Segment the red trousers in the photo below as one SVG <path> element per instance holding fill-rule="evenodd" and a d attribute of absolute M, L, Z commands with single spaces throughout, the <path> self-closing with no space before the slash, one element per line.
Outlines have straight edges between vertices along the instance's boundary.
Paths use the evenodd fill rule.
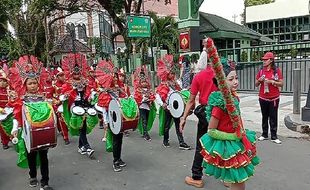
<path fill-rule="evenodd" d="M 10 138 L 3 129 L 1 125 L 0 128 L 1 141 L 3 145 L 8 145 L 8 144 L 10 140 Z"/>
<path fill-rule="evenodd" d="M 68 140 L 69 139 L 68 136 L 68 129 L 61 114 L 62 113 L 57 113 L 57 127 L 60 132 L 61 130 L 64 140 Z"/>

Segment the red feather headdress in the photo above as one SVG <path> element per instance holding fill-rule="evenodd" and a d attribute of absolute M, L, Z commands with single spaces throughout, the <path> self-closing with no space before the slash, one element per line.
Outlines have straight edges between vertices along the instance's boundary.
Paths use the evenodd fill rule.
<path fill-rule="evenodd" d="M 134 74 L 134 88 L 138 88 L 140 86 L 140 82 L 142 81 L 146 81 L 148 84 L 148 86 L 150 86 L 151 76 L 150 78 L 150 73 L 146 65 L 144 65 L 142 66 L 137 68 Z"/>
<path fill-rule="evenodd" d="M 39 84 L 39 90 L 41 90 L 42 84 L 41 76 L 43 68 L 43 63 L 38 60 L 36 56 L 30 55 L 25 55 L 21 57 L 20 56 L 19 60 L 14 62 L 13 65 L 14 66 L 9 69 L 9 74 L 10 84 L 13 89 L 20 95 L 24 95 L 26 91 L 25 83 L 26 79 L 37 79 L 37 80 Z"/>
<path fill-rule="evenodd" d="M 178 70 L 179 64 L 174 63 L 173 59 L 173 55 L 165 55 L 163 58 L 158 60 L 157 63 L 157 75 L 160 79 L 164 81 L 167 80 L 168 74 L 172 72 L 174 72 L 174 73 Z"/>
<path fill-rule="evenodd" d="M 101 60 L 98 64 L 95 71 L 97 80 L 99 81 L 99 85 L 104 88 L 110 88 L 113 80 L 114 70 L 114 66 L 112 62 L 111 61 Z"/>
<path fill-rule="evenodd" d="M 87 59 L 86 61 L 85 55 L 78 53 L 72 54 L 74 53 L 70 53 L 64 58 L 62 64 L 62 68 L 64 72 L 67 79 L 69 79 L 71 78 L 73 73 L 79 73 L 83 76 L 82 77 L 86 79 L 88 76 L 88 72 L 90 69 L 89 65 L 87 63 Z"/>

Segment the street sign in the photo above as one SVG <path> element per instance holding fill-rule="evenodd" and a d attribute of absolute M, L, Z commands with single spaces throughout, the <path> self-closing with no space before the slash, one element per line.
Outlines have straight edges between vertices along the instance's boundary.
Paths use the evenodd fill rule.
<path fill-rule="evenodd" d="M 148 16 L 127 16 L 127 23 L 128 33 L 128 37 L 138 37 L 143 38 L 152 36 L 151 35 L 151 26 L 150 17 Z"/>

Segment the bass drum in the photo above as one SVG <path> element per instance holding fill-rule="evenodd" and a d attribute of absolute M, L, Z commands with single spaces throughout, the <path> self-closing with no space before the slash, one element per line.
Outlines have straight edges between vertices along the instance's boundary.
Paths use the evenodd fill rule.
<path fill-rule="evenodd" d="M 22 108 L 23 130 L 23 135 L 27 151 L 30 152 L 42 149 L 55 147 L 57 144 L 57 127 L 56 116 L 54 112 L 53 107 L 47 102 L 34 102 L 32 103 L 24 103 Z"/>
<path fill-rule="evenodd" d="M 178 92 L 174 92 L 169 96 L 168 101 L 168 108 L 170 111 L 171 115 L 175 118 L 180 118 L 183 114 L 185 108 L 185 104 L 181 94 Z"/>
<path fill-rule="evenodd" d="M 134 99 L 132 98 L 123 98 L 125 99 L 120 99 L 120 101 L 118 101 L 114 99 L 110 101 L 109 108 L 108 116 L 109 118 L 109 122 L 110 128 L 113 134 L 118 134 L 125 131 L 130 130 L 134 130 L 137 128 L 139 117 L 138 106 Z"/>

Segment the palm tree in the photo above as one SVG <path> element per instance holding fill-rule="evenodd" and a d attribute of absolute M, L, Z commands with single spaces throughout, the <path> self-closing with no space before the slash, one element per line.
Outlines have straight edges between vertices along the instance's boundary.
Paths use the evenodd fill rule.
<path fill-rule="evenodd" d="M 177 24 L 175 20 L 172 16 L 159 17 L 153 12 L 149 12 L 152 21 L 151 28 L 151 38 L 141 38 L 136 41 L 136 43 L 139 48 L 144 47 L 142 51 L 145 51 L 145 47 L 149 47 L 148 46 L 152 47 L 156 46 L 157 50 L 159 50 L 161 45 L 162 46 L 166 46 L 168 49 L 168 53 L 172 54 L 177 52 L 177 48 L 176 45 L 178 41 L 178 36 L 179 34 Z"/>

